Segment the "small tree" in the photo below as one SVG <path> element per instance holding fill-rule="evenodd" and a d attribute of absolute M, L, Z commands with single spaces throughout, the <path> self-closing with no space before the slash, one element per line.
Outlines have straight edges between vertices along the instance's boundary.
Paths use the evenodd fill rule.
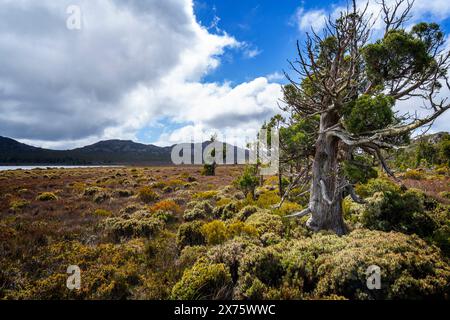
<path fill-rule="evenodd" d="M 258 170 L 256 166 L 254 165 L 247 165 L 245 168 L 243 173 L 235 182 L 236 187 L 240 189 L 245 195 L 246 197 L 249 193 L 253 199 L 255 200 L 255 191 L 259 184 Z"/>
<path fill-rule="evenodd" d="M 305 192 L 308 187 L 306 182 L 310 176 L 310 171 L 314 154 L 314 149 L 313 145 L 316 138 L 316 134 L 319 122 L 319 116 L 309 118 L 301 119 L 294 115 L 288 120 L 280 115 L 275 115 L 270 121 L 267 127 L 269 131 L 276 129 L 279 134 L 279 168 L 278 181 L 280 193 L 282 199 L 278 206 L 280 207 L 293 188 L 299 188 Z M 285 176 L 288 176 L 289 185 L 285 186 Z M 290 86 L 289 84 L 285 89 Z"/>
<path fill-rule="evenodd" d="M 442 163 L 447 164 L 445 165 L 450 166 L 450 134 L 447 134 L 440 143 L 439 146 L 439 155 Z"/>
<path fill-rule="evenodd" d="M 202 174 L 206 176 L 215 176 L 215 172 L 217 165 L 215 158 L 216 154 L 216 148 L 212 149 L 211 154 L 210 154 L 213 159 L 212 163 L 205 163 L 202 172 Z M 217 134 L 213 134 L 215 135 L 212 135 L 209 142 L 212 143 L 214 143 L 217 139 Z"/>
<path fill-rule="evenodd" d="M 342 199 L 349 193 L 355 201 L 362 201 L 354 192 L 352 183 L 345 174 L 342 164 L 363 153 L 377 160 L 389 175 L 394 175 L 386 164 L 382 151 L 400 146 L 412 131 L 432 122 L 450 108 L 444 99 L 438 99 L 437 95 L 444 82 L 448 87 L 447 72 L 449 64 L 449 52 L 443 52 L 444 34 L 436 23 L 419 23 L 407 31 L 402 27 L 408 18 L 413 3 L 403 0 L 399 0 L 390 8 L 384 0 L 380 4 L 384 26 L 384 32 L 380 39 L 373 42 L 370 37 L 373 22 L 366 9 L 358 9 L 354 0 L 352 6 L 335 21 L 329 20 L 322 36 L 315 33 L 308 34 L 304 51 L 297 42 L 298 59 L 290 64 L 299 77 L 296 81 L 286 74 L 291 84 L 284 89 L 285 110 L 291 114 L 293 119 L 309 119 L 318 116 L 320 120 L 315 134 L 314 151 L 314 160 L 311 173 L 309 206 L 294 216 L 311 215 L 306 225 L 313 230 L 329 229 L 340 235 L 347 232 L 342 215 Z M 430 110 L 430 114 L 422 118 L 397 115 L 392 109 L 397 101 L 413 98 L 421 98 Z"/>
<path fill-rule="evenodd" d="M 438 159 L 439 154 L 438 153 L 438 146 L 435 146 L 431 143 L 427 141 L 421 141 L 418 145 L 416 151 L 416 166 L 420 166 L 422 163 L 426 163 L 430 165 L 432 165 L 436 163 Z"/>

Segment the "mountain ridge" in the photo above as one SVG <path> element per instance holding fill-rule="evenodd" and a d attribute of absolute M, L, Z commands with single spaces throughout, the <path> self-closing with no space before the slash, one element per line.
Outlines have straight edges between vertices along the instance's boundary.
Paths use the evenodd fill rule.
<path fill-rule="evenodd" d="M 118 139 L 102 140 L 92 144 L 77 148 L 65 150 L 56 150 L 37 147 L 22 143 L 11 138 L 0 136 L 0 165 L 46 165 L 128 165 L 126 164 L 159 165 L 172 164 L 171 157 L 171 152 L 174 145 L 162 147 L 150 144 L 146 144 L 135 142 L 131 140 L 122 140 Z M 209 142 L 202 142 L 202 151 Z M 238 147 L 227 144 L 227 146 L 238 149 Z M 191 143 L 191 149 L 195 145 Z"/>

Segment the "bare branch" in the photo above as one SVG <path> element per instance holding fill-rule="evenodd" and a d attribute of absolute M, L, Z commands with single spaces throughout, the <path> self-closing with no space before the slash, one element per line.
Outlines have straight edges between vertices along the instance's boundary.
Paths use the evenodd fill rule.
<path fill-rule="evenodd" d="M 357 195 L 352 185 L 350 184 L 348 184 L 346 188 L 349 194 L 355 203 L 363 204 L 367 203 L 366 201 Z"/>
<path fill-rule="evenodd" d="M 299 218 L 307 215 L 311 213 L 311 210 L 308 206 L 307 208 L 299 212 L 285 216 L 286 218 L 297 217 Z"/>

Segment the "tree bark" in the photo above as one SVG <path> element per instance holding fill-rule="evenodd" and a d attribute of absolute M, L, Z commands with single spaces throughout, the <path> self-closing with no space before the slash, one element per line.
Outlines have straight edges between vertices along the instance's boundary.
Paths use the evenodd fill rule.
<path fill-rule="evenodd" d="M 326 134 L 325 130 L 338 122 L 339 118 L 336 114 L 329 113 L 325 113 L 321 115 L 320 128 L 320 132 L 316 144 L 316 151 L 312 171 L 312 181 L 309 207 L 311 211 L 311 216 L 306 225 L 314 231 L 325 230 L 331 230 L 339 235 L 344 235 L 347 231 L 342 214 L 342 191 L 339 187 L 338 171 L 338 157 L 339 139 L 334 136 Z"/>
<path fill-rule="evenodd" d="M 280 197 L 283 197 L 284 193 L 283 184 L 283 178 L 281 168 L 279 168 L 278 177 L 279 193 Z"/>

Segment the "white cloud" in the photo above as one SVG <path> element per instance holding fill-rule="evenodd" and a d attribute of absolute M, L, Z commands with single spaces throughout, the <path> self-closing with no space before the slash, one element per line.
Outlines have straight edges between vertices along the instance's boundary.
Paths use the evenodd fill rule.
<path fill-rule="evenodd" d="M 249 49 L 244 51 L 245 56 L 249 58 L 253 58 L 257 56 L 262 53 L 262 51 L 256 48 L 254 49 Z"/>
<path fill-rule="evenodd" d="M 306 10 L 303 8 L 299 8 L 296 13 L 297 26 L 300 31 L 305 31 L 307 32 L 312 30 L 316 31 L 320 31 L 324 27 L 328 17 L 324 9 L 316 10 Z"/>
<path fill-rule="evenodd" d="M 215 27 L 216 33 L 198 23 L 194 14 L 192 0 L 149 0 L 145 2 L 134 0 L 66 0 L 18 1 L 0 0 L 0 70 L 0 135 L 9 136 L 29 143 L 58 148 L 78 146 L 101 139 L 116 138 L 135 139 L 137 131 L 144 127 L 156 124 L 159 118 L 166 117 L 182 123 L 188 122 L 202 130 L 244 126 L 254 123 L 259 126 L 263 116 L 272 115 L 279 95 L 279 86 L 261 78 L 232 87 L 229 83 L 202 83 L 203 77 L 220 65 L 220 58 L 228 48 L 240 50 L 250 58 L 260 53 L 259 49 L 235 38 Z M 83 17 L 83 30 L 70 32 L 66 27 L 66 9 L 69 4 L 81 6 Z"/>
<path fill-rule="evenodd" d="M 252 44 L 247 42 L 241 42 L 239 48 L 242 50 L 244 57 L 251 59 L 254 58 L 262 53 L 262 50 L 261 50 Z"/>
<path fill-rule="evenodd" d="M 240 137 L 240 142 L 244 141 L 241 136 L 244 131 L 254 137 L 263 122 L 278 111 L 277 101 L 281 96 L 281 89 L 279 84 L 269 83 L 267 79 L 263 77 L 232 87 L 229 83 L 220 84 L 216 83 L 184 82 L 173 82 L 170 76 L 164 80 L 162 85 L 154 91 L 148 92 L 148 88 L 142 87 L 134 93 L 135 99 L 139 101 L 148 101 L 153 109 L 160 109 L 157 104 L 164 103 L 163 115 L 179 123 L 192 123 L 170 134 L 164 134 L 156 143 L 160 144 L 190 141 L 193 137 L 198 139 L 207 138 L 214 132 L 225 134 L 229 137 L 235 136 Z M 180 101 L 184 103 L 180 108 Z M 173 92 L 178 93 L 173 96 Z"/>
<path fill-rule="evenodd" d="M 315 31 L 320 32 L 323 28 L 327 19 L 331 16 L 334 19 L 339 17 L 340 13 L 347 10 L 347 3 L 342 1 L 340 5 L 332 5 L 325 8 L 315 8 L 310 10 L 300 7 L 297 10 L 295 16 L 296 23 L 300 31 L 310 31 L 312 27 Z M 446 0 L 438 0 L 434 1 L 424 0 L 415 0 L 411 12 L 411 19 L 408 23 L 415 23 L 427 18 L 434 20 L 440 21 L 449 17 L 450 15 L 450 1 Z M 381 7 L 378 0 L 356 0 L 358 8 L 364 9 L 368 3 L 367 12 L 367 17 L 372 13 L 374 20 L 376 17 L 376 22 L 372 28 L 376 31 L 385 27 L 382 22 Z M 387 6 L 393 6 L 396 2 L 396 0 L 386 0 Z M 405 1 L 400 8 L 406 7 L 406 1 Z"/>
<path fill-rule="evenodd" d="M 285 75 L 282 73 L 277 71 L 267 75 L 266 78 L 270 81 L 278 81 L 285 80 Z"/>

